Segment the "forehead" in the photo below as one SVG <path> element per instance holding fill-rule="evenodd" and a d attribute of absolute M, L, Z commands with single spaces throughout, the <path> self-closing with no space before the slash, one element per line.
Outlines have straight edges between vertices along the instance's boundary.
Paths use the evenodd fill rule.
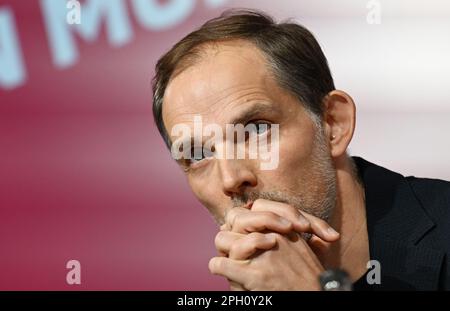
<path fill-rule="evenodd" d="M 169 131 L 177 123 L 192 123 L 195 115 L 202 116 L 203 121 L 209 123 L 213 122 L 218 123 L 225 120 L 230 114 L 248 103 L 257 101 L 270 102 L 274 96 L 275 83 L 267 67 L 266 61 L 259 49 L 246 41 L 236 41 L 217 44 L 206 48 L 200 60 L 180 73 L 169 83 L 164 97 L 163 112 L 163 120 L 166 127 Z"/>

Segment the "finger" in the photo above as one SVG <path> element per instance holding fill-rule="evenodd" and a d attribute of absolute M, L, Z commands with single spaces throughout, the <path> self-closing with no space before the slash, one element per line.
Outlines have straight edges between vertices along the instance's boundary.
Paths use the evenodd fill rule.
<path fill-rule="evenodd" d="M 246 235 L 238 233 L 229 231 L 219 231 L 216 236 L 215 239 L 215 245 L 218 252 L 225 255 L 228 255 L 233 244 L 233 243 L 239 239 L 244 237 Z"/>
<path fill-rule="evenodd" d="M 238 214 L 234 219 L 231 231 L 241 233 L 260 232 L 266 230 L 274 231 L 285 234 L 293 230 L 293 224 L 286 219 L 278 215 L 271 212 L 248 212 Z"/>
<path fill-rule="evenodd" d="M 240 284 L 229 280 L 230 290 L 233 291 L 246 291 L 246 289 Z"/>
<path fill-rule="evenodd" d="M 232 227 L 234 223 L 236 216 L 243 213 L 249 213 L 249 210 L 244 208 L 239 207 L 235 207 L 227 211 L 224 218 L 225 219 L 225 223 L 222 225 L 220 229 L 223 230 L 231 230 Z"/>
<path fill-rule="evenodd" d="M 211 273 L 215 275 L 219 275 L 224 277 L 231 281 L 241 284 L 245 284 L 250 276 L 249 271 L 246 267 L 249 264 L 250 260 L 241 261 L 228 258 L 224 257 L 213 257 L 209 262 L 208 266 Z"/>
<path fill-rule="evenodd" d="M 301 212 L 310 222 L 311 223 L 312 233 L 316 235 L 325 241 L 329 242 L 333 242 L 338 240 L 340 236 L 340 234 L 335 230 L 325 221 L 319 218 L 307 213 L 303 212 Z"/>
<path fill-rule="evenodd" d="M 239 260 L 244 260 L 255 254 L 256 250 L 268 250 L 273 248 L 276 244 L 276 238 L 270 235 L 257 232 L 253 232 L 241 238 L 237 241 L 233 243 L 229 252 L 229 258 Z"/>
<path fill-rule="evenodd" d="M 250 211 L 268 212 L 272 212 L 280 216 L 285 218 L 293 223 L 294 230 L 300 233 L 303 232 L 311 232 L 311 225 L 308 219 L 301 214 L 297 209 L 290 205 L 281 202 L 271 201 L 263 199 L 257 199 L 253 204 Z"/>
<path fill-rule="evenodd" d="M 331 244 L 314 235 L 312 235 L 310 239 L 308 241 L 307 240 L 308 244 L 314 252 L 315 253 L 325 253 L 329 248 Z"/>
<path fill-rule="evenodd" d="M 270 211 L 279 215 L 287 219 L 293 223 L 294 230 L 300 233 L 304 232 L 313 233 L 325 241 L 334 242 L 339 238 L 339 234 L 325 221 L 317 217 L 311 215 L 305 212 L 300 212 L 297 208 L 285 203 L 261 199 L 257 199 L 252 206 L 252 211 Z"/>

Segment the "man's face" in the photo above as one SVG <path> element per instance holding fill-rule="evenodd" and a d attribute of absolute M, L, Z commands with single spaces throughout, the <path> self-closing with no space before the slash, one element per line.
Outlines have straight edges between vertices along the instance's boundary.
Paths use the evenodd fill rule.
<path fill-rule="evenodd" d="M 225 130 L 226 124 L 232 124 L 237 120 L 244 126 L 251 124 L 279 124 L 279 162 L 277 168 L 270 170 L 261 170 L 260 159 L 224 159 L 212 158 L 192 161 L 184 161 L 183 165 L 191 188 L 196 196 L 215 218 L 218 223 L 223 223 L 225 213 L 232 207 L 243 206 L 259 198 L 288 203 L 302 210 L 326 220 L 330 217 L 336 201 L 336 190 L 335 173 L 328 146 L 321 129 L 321 125 L 317 124 L 299 101 L 292 95 L 278 86 L 273 76 L 268 69 L 267 63 L 261 52 L 253 45 L 244 41 L 234 41 L 206 47 L 200 59 L 172 79 L 165 92 L 163 108 L 163 120 L 169 135 L 176 124 L 187 124 L 194 133 L 194 116 L 201 116 L 203 127 L 213 123 L 217 124 Z M 268 131 L 258 131 L 258 135 L 270 135 L 270 126 Z M 171 136 L 172 142 L 177 137 Z"/>

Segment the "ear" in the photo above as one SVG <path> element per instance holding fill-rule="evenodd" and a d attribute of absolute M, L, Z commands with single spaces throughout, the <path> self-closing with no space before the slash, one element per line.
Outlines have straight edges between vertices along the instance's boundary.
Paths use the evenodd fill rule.
<path fill-rule="evenodd" d="M 353 99 L 345 92 L 338 90 L 334 90 L 325 97 L 325 109 L 324 113 L 325 127 L 325 132 L 330 143 L 331 156 L 335 159 L 345 153 L 354 133 L 356 118 L 356 108 Z"/>

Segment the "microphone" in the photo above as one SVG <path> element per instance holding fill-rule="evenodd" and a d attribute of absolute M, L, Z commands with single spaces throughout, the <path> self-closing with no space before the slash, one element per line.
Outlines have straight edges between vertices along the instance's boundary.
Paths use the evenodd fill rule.
<path fill-rule="evenodd" d="M 319 281 L 323 292 L 324 291 L 352 291 L 353 287 L 349 275 L 344 270 L 340 269 L 332 269 L 324 271 L 319 277 Z"/>

